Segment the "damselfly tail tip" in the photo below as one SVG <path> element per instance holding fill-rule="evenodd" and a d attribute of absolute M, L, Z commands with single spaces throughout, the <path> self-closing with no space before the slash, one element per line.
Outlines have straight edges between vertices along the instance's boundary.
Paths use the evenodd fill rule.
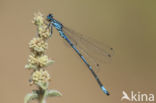
<path fill-rule="evenodd" d="M 109 96 L 110 95 L 108 91 L 107 91 L 106 95 Z"/>
<path fill-rule="evenodd" d="M 101 86 L 102 91 L 108 96 L 110 95 L 108 91 L 103 87 L 105 86 Z"/>

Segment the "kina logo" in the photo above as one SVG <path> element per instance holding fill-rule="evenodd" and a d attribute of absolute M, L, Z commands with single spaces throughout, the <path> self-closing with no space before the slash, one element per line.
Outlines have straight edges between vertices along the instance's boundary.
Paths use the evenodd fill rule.
<path fill-rule="evenodd" d="M 123 95 L 121 99 L 121 101 L 125 100 L 133 102 L 146 102 L 147 103 L 155 101 L 154 100 L 154 94 L 150 93 L 149 94 L 138 92 L 131 91 L 128 96 L 128 92 L 127 94 L 124 90 L 122 93 Z"/>

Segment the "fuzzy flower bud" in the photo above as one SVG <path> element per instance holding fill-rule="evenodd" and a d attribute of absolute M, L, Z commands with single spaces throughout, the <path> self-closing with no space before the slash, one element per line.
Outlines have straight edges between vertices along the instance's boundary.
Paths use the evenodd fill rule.
<path fill-rule="evenodd" d="M 38 31 L 39 35 L 40 34 L 44 33 L 47 29 L 47 26 L 45 25 L 41 25 L 43 26 L 39 26 Z"/>
<path fill-rule="evenodd" d="M 49 38 L 51 34 L 50 33 L 50 29 L 46 27 L 48 26 L 44 25 L 42 27 L 41 25 L 38 29 L 39 36 L 44 39 L 48 39 Z"/>
<path fill-rule="evenodd" d="M 34 17 L 32 23 L 33 23 L 38 26 L 39 26 L 44 24 L 44 20 L 43 16 L 40 12 L 36 14 L 34 14 Z"/>
<path fill-rule="evenodd" d="M 40 53 L 44 52 L 48 47 L 48 43 L 47 43 L 42 39 L 38 37 L 39 38 L 34 38 L 34 39 L 30 41 L 29 46 L 29 48 L 33 51 Z"/>
<path fill-rule="evenodd" d="M 46 71 L 42 69 L 35 71 L 32 75 L 32 79 L 33 83 L 48 83 L 49 79 L 50 81 L 50 76 L 47 71 Z"/>
<path fill-rule="evenodd" d="M 29 64 L 34 65 L 38 67 L 42 67 L 40 68 L 47 66 L 52 63 L 55 61 L 49 60 L 47 55 L 43 55 L 38 57 L 33 56 L 35 55 L 30 55 L 28 60 Z"/>

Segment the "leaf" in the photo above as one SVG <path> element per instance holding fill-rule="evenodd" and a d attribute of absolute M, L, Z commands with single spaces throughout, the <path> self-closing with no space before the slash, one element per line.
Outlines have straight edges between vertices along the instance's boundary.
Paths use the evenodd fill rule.
<path fill-rule="evenodd" d="M 35 83 L 44 90 L 46 90 L 48 87 L 48 83 L 39 82 Z"/>
<path fill-rule="evenodd" d="M 55 62 L 54 60 L 48 60 L 48 61 L 47 65 L 51 64 Z"/>
<path fill-rule="evenodd" d="M 26 67 L 24 68 L 29 69 L 37 69 L 37 66 L 30 64 L 28 64 L 24 66 Z"/>
<path fill-rule="evenodd" d="M 48 97 L 61 96 L 63 95 L 58 91 L 56 90 L 47 90 L 46 93 L 47 98 Z"/>
<path fill-rule="evenodd" d="M 27 94 L 24 99 L 24 103 L 29 103 L 31 100 L 36 99 L 38 98 L 38 94 L 36 92 L 32 92 L 32 93 Z"/>

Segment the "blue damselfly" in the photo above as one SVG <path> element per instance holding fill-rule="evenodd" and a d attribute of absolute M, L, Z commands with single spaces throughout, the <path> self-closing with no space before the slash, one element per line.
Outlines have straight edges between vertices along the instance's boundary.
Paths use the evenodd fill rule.
<path fill-rule="evenodd" d="M 81 34 L 78 34 L 74 31 L 66 27 L 58 21 L 55 19 L 54 19 L 52 14 L 50 14 L 47 17 L 48 22 L 49 20 L 49 26 L 51 29 L 51 36 L 52 34 L 52 26 L 54 26 L 58 31 L 61 37 L 65 39 L 68 43 L 75 51 L 80 57 L 89 69 L 99 85 L 103 92 L 107 95 L 109 95 L 109 93 L 105 88 L 101 82 L 99 78 L 93 69 L 94 68 L 100 68 L 103 62 L 107 62 L 107 61 L 111 60 L 111 59 L 113 52 L 113 48 L 109 47 L 110 46 L 105 46 L 105 48 L 101 47 L 98 42 L 92 42 L 96 40 L 94 40 L 88 37 Z M 106 59 L 101 59 L 101 57 L 103 57 Z"/>

